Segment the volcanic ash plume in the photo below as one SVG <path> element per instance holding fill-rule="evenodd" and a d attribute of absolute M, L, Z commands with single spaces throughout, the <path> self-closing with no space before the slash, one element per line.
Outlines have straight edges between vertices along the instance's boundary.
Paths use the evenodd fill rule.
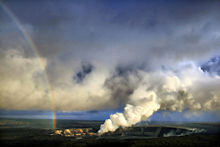
<path fill-rule="evenodd" d="M 138 76 L 142 79 L 139 83 L 137 87 L 129 97 L 128 103 L 125 107 L 123 113 L 117 113 L 110 116 L 110 119 L 107 119 L 101 127 L 98 133 L 102 134 L 109 131 L 114 131 L 120 127 L 126 127 L 131 126 L 143 120 L 147 120 L 153 113 L 159 110 L 181 111 L 185 109 L 196 111 L 197 110 L 203 110 L 207 111 L 212 110 L 220 110 L 220 94 L 219 90 L 220 84 L 220 80 L 219 76 L 209 76 L 194 66 L 189 69 L 185 69 L 182 71 L 176 73 L 170 72 L 150 73 L 139 71 Z"/>

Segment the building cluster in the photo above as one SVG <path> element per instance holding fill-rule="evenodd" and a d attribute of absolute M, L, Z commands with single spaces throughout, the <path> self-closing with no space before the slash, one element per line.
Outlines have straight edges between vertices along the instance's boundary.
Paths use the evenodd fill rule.
<path fill-rule="evenodd" d="M 67 136 L 67 137 L 76 136 L 76 137 L 79 136 L 93 136 L 97 135 L 96 133 L 92 132 L 92 128 L 73 128 L 71 129 L 57 130 L 55 132 L 56 135 Z"/>

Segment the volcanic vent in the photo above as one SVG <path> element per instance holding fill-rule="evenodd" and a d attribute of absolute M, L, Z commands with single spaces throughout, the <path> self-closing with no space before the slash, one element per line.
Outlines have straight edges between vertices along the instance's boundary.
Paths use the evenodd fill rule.
<path fill-rule="evenodd" d="M 55 131 L 55 134 L 58 135 L 69 137 L 90 137 L 109 138 L 121 139 L 132 138 L 151 138 L 162 137 L 177 136 L 181 136 L 188 135 L 192 134 L 205 132 L 205 130 L 203 129 L 192 128 L 186 127 L 173 126 L 159 125 L 145 125 L 143 126 L 135 126 L 123 128 L 121 127 L 117 129 L 113 132 L 107 132 L 103 134 L 96 133 L 92 128 L 77 128 L 58 130 Z"/>

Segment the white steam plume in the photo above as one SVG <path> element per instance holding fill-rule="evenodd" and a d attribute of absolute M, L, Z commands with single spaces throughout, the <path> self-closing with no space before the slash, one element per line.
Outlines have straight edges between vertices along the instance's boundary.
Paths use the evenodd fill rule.
<path fill-rule="evenodd" d="M 111 131 L 115 131 L 118 127 L 127 127 L 135 124 L 143 120 L 147 119 L 155 112 L 159 110 L 182 111 L 183 109 L 198 110 L 216 110 L 220 109 L 220 94 L 219 90 L 220 84 L 220 77 L 218 76 L 212 77 L 203 72 L 194 65 L 189 65 L 191 66 L 185 67 L 179 73 L 178 71 L 172 72 L 164 72 L 147 73 L 142 71 L 138 71 L 138 74 L 142 79 L 137 89 L 134 90 L 133 94 L 129 96 L 129 104 L 126 105 L 123 113 L 118 113 L 110 115 L 110 119 L 106 120 L 98 132 L 101 134 Z"/>
<path fill-rule="evenodd" d="M 127 127 L 135 124 L 140 121 L 149 117 L 156 111 L 160 108 L 160 106 L 157 102 L 155 93 L 153 92 L 146 93 L 145 91 L 140 90 L 139 92 L 144 92 L 146 97 L 140 98 L 140 99 L 136 101 L 136 105 L 127 104 L 125 108 L 124 109 L 124 113 L 117 113 L 110 116 L 110 119 L 107 119 L 103 125 L 101 125 L 101 127 L 99 131 L 101 134 L 105 132 L 111 131 L 115 131 L 119 126 Z M 138 94 L 140 93 L 136 93 Z"/>

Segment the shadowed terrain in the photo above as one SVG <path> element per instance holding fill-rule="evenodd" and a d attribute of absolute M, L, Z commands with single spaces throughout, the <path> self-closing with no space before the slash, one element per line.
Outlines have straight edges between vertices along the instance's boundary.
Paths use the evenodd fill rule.
<path fill-rule="evenodd" d="M 106 135 L 98 136 L 71 137 L 67 137 L 59 135 L 54 135 L 54 130 L 46 124 L 51 120 L 27 120 L 23 119 L 19 120 L 11 119 L 0 119 L 0 140 L 1 146 L 37 146 L 50 146 L 48 147 L 57 146 L 113 146 L 117 145 L 124 146 L 133 146 L 131 147 L 140 146 L 177 146 L 202 146 L 207 147 L 211 146 L 215 147 L 220 146 L 219 136 L 220 136 L 220 123 L 186 123 L 182 124 L 168 123 L 154 124 L 148 124 L 148 126 L 137 126 L 130 128 L 130 134 L 131 132 L 136 133 L 148 133 L 149 134 L 156 131 L 160 128 L 160 134 L 158 134 L 158 137 L 145 138 L 139 135 L 139 137 L 130 136 L 126 138 L 126 133 L 123 137 L 120 133 L 120 129 L 113 133 L 110 133 Z M 94 132 L 98 130 L 99 126 L 103 121 L 84 121 L 62 120 L 58 120 L 58 129 L 77 128 L 92 128 Z M 205 129 L 206 132 L 181 136 L 177 136 L 163 137 L 166 133 L 175 129 L 176 127 L 177 131 L 180 128 L 190 128 Z M 137 132 L 131 130 L 135 130 L 135 127 Z M 164 127 L 169 125 L 169 127 Z M 142 130 L 141 131 L 137 130 L 138 129 Z M 129 131 L 126 132 L 129 133 Z"/>

